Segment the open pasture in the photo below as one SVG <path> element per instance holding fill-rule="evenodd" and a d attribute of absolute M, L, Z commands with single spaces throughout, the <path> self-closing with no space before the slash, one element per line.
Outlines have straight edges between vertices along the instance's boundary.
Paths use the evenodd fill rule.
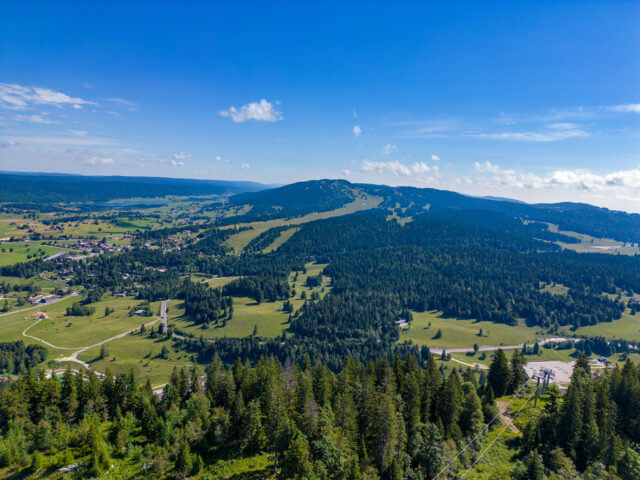
<path fill-rule="evenodd" d="M 101 347 L 97 347 L 84 351 L 77 356 L 79 360 L 89 363 L 94 370 L 104 372 L 108 369 L 114 374 L 127 373 L 132 369 L 138 381 L 143 382 L 149 380 L 153 386 L 164 383 L 168 380 L 173 368 L 189 367 L 194 364 L 195 360 L 192 355 L 182 351 L 176 351 L 172 346 L 174 342 L 165 336 L 152 338 L 148 329 L 144 334 L 137 332 L 109 342 L 104 344 L 107 354 L 105 358 L 100 358 Z M 167 358 L 161 358 L 162 347 L 167 346 L 168 353 Z"/>
<path fill-rule="evenodd" d="M 0 266 L 9 265 L 22 262 L 25 262 L 39 258 L 43 259 L 49 256 L 65 250 L 59 248 L 28 242 L 4 242 L 0 244 Z"/>
<path fill-rule="evenodd" d="M 103 300 L 90 305 L 95 308 L 95 313 L 90 316 L 65 316 L 66 307 L 71 304 L 67 301 L 52 305 L 48 310 L 43 309 L 50 317 L 41 321 L 28 330 L 28 334 L 42 339 L 58 347 L 73 348 L 79 348 L 93 344 L 139 326 L 144 323 L 148 323 L 157 317 L 159 306 L 159 302 L 151 304 L 152 317 L 128 316 L 131 308 L 135 308 L 142 302 L 131 298 L 120 298 L 105 296 Z M 106 306 L 114 310 L 109 316 L 104 316 Z M 79 301 L 81 297 L 75 297 L 72 301 Z"/>
<path fill-rule="evenodd" d="M 523 325 L 512 326 L 488 322 L 480 322 L 469 319 L 462 320 L 442 317 L 440 312 L 433 311 L 429 312 L 413 312 L 413 321 L 408 329 L 401 330 L 400 341 L 412 341 L 419 345 L 443 347 L 469 347 L 475 344 L 482 345 L 508 345 L 521 344 L 526 342 L 530 343 L 544 334 L 537 329 Z M 483 336 L 479 335 L 481 329 Z M 436 334 L 440 330 L 441 335 Z"/>

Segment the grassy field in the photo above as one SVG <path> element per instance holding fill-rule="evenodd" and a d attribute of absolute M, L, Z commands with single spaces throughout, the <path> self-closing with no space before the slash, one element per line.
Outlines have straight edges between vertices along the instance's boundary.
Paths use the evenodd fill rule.
<path fill-rule="evenodd" d="M 77 237 L 97 236 L 97 237 L 114 234 L 121 234 L 158 226 L 156 222 L 144 219 L 128 219 L 125 217 L 115 220 L 86 220 L 78 222 L 63 222 L 55 226 L 50 226 L 39 224 L 30 227 L 35 231 L 47 235 L 57 236 L 61 234 L 70 235 Z"/>
<path fill-rule="evenodd" d="M 562 231 L 558 229 L 558 225 L 548 223 L 550 232 L 551 231 L 579 239 L 581 243 L 573 243 L 555 242 L 564 248 L 578 252 L 589 253 L 602 253 L 632 255 L 640 254 L 640 248 L 636 245 L 605 238 L 599 238 L 584 234 L 568 231 Z"/>
<path fill-rule="evenodd" d="M 156 318 L 159 308 L 159 302 L 151 303 L 153 317 L 147 317 L 127 316 L 130 310 L 143 302 L 129 298 L 124 298 L 105 296 L 102 301 L 90 305 L 96 309 L 94 316 L 65 316 L 66 306 L 52 305 L 48 311 L 49 319 L 43 320 L 29 330 L 28 334 L 45 340 L 57 346 L 67 348 L 88 346 L 139 326 L 143 323 L 147 323 Z M 114 310 L 108 317 L 104 316 L 106 306 Z M 76 302 L 80 298 L 75 298 Z"/>
<path fill-rule="evenodd" d="M 338 209 L 329 211 L 309 214 L 303 216 L 290 219 L 279 219 L 260 222 L 255 222 L 244 224 L 238 224 L 239 227 L 249 226 L 254 229 L 240 232 L 234 234 L 225 242 L 236 251 L 240 251 L 244 249 L 251 240 L 270 228 L 291 225 L 298 225 L 316 220 L 345 215 L 377 207 L 382 202 L 381 198 L 366 195 Z"/>
<path fill-rule="evenodd" d="M 599 323 L 595 325 L 582 327 L 578 328 L 574 333 L 579 335 L 594 336 L 601 336 L 612 339 L 624 339 L 632 341 L 640 341 L 640 314 L 630 315 L 628 308 L 620 319 L 610 322 Z"/>
<path fill-rule="evenodd" d="M 21 216 L 16 215 L 0 214 L 0 238 L 15 236 L 22 236 L 22 231 L 16 228 L 26 222 L 26 220 Z"/>
<path fill-rule="evenodd" d="M 204 338 L 225 337 L 247 337 L 253 333 L 254 327 L 258 328 L 258 336 L 265 337 L 277 337 L 287 326 L 288 314 L 281 310 L 282 302 L 265 302 L 259 305 L 254 300 L 247 297 L 233 297 L 234 311 L 233 317 L 224 327 L 220 326 L 197 325 L 188 317 L 184 317 L 184 307 L 182 303 L 169 307 L 172 314 L 170 323 L 181 331 L 199 337 L 201 334 Z"/>
<path fill-rule="evenodd" d="M 533 355 L 529 354 L 525 356 L 526 360 L 530 362 L 549 361 L 556 361 L 569 362 L 575 360 L 574 352 L 573 348 L 569 349 L 559 350 L 547 349 L 540 347 L 540 355 Z M 493 358 L 494 352 L 490 351 L 487 352 L 480 352 L 476 354 L 472 352 L 466 353 L 448 353 L 452 358 L 472 365 L 479 364 L 489 366 Z M 520 350 L 505 350 L 506 357 L 510 359 L 514 351 L 520 352 Z M 451 362 L 452 366 L 456 366 L 456 362 Z M 458 364 L 457 364 L 458 367 L 465 368 Z"/>
<path fill-rule="evenodd" d="M 557 295 L 567 295 L 569 288 L 561 284 L 555 283 L 551 284 L 547 284 L 543 286 L 542 285 L 541 291 L 546 292 Z"/>
<path fill-rule="evenodd" d="M 273 243 L 264 249 L 262 253 L 268 253 L 276 250 L 283 244 L 291 238 L 300 228 L 292 228 L 282 231 L 280 234 L 273 242 Z"/>
<path fill-rule="evenodd" d="M 44 258 L 64 250 L 59 248 L 22 242 L 8 242 L 0 244 L 0 266 L 8 265 L 31 260 L 37 258 Z"/>
<path fill-rule="evenodd" d="M 234 316 L 225 326 L 196 325 L 190 318 L 185 316 L 183 302 L 173 302 L 169 304 L 168 315 L 169 323 L 181 331 L 198 337 L 202 335 L 204 338 L 227 337 L 241 338 L 252 335 L 255 326 L 258 330 L 258 336 L 271 338 L 279 336 L 287 328 L 289 314 L 281 310 L 283 301 L 256 303 L 253 299 L 246 297 L 233 297 L 234 307 Z M 296 290 L 296 296 L 290 300 L 295 310 L 299 308 L 305 303 L 300 297 L 303 291 L 308 298 L 315 291 L 322 297 L 330 291 L 330 278 L 324 276 L 322 286 L 311 288 L 304 285 L 308 276 L 319 274 L 327 265 L 323 264 L 307 263 L 306 268 L 306 273 L 298 272 L 296 281 L 296 273 L 292 272 L 289 279 L 291 287 Z M 228 282 L 232 277 L 211 280 L 209 284 L 213 287 L 223 285 L 216 282 Z"/>
<path fill-rule="evenodd" d="M 474 344 L 483 345 L 511 345 L 531 342 L 540 337 L 544 333 L 534 328 L 522 325 L 511 326 L 488 322 L 480 322 L 473 320 L 461 320 L 450 318 L 443 318 L 439 312 L 413 312 L 413 321 L 409 329 L 401 330 L 400 341 L 412 341 L 419 345 L 424 345 L 438 347 L 470 347 Z M 438 330 L 442 331 L 440 338 L 436 338 Z M 483 335 L 479 336 L 480 329 L 482 329 Z"/>
<path fill-rule="evenodd" d="M 190 367 L 196 363 L 192 355 L 182 351 L 176 351 L 173 347 L 174 341 L 166 338 L 152 338 L 149 333 L 142 334 L 134 333 L 112 341 L 105 344 L 108 354 L 105 359 L 99 359 L 101 347 L 96 347 L 81 353 L 78 358 L 83 361 L 87 362 L 97 371 L 104 372 L 108 369 L 115 374 L 133 371 L 140 382 L 144 382 L 148 379 L 153 386 L 165 383 L 175 367 Z M 167 347 L 169 354 L 167 359 L 160 358 L 160 354 L 163 346 Z"/>

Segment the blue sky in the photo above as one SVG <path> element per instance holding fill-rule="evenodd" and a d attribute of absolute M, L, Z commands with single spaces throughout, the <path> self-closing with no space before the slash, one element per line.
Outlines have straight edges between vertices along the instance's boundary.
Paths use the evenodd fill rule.
<path fill-rule="evenodd" d="M 508 196 L 535 202 L 571 200 L 640 212 L 640 2 L 245 2 L 180 2 L 28 2 L 4 2 L 0 19 L 0 170 L 39 171 L 108 175 L 113 174 L 251 180 L 275 184 L 318 178 L 345 178 L 351 181 L 446 188 L 472 194 Z"/>

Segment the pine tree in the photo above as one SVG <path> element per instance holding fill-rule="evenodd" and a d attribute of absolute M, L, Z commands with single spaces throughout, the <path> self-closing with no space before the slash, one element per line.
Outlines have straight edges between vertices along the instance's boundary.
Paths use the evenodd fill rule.
<path fill-rule="evenodd" d="M 502 396 L 505 394 L 509 384 L 510 378 L 510 374 L 507 359 L 504 353 L 501 349 L 498 349 L 495 354 L 491 363 L 487 377 L 488 384 L 492 389 L 496 397 Z"/>

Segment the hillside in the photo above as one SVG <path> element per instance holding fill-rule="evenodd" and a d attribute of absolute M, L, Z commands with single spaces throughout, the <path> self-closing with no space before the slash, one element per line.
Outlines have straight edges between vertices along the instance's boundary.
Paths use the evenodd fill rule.
<path fill-rule="evenodd" d="M 105 202 L 116 199 L 131 198 L 151 198 L 169 195 L 183 196 L 200 195 L 226 195 L 265 189 L 265 185 L 252 182 L 239 182 L 215 180 L 202 180 L 150 177 L 100 176 L 88 176 L 39 173 L 35 174 L 25 173 L 1 172 L 0 177 L 0 202 L 29 202 L 48 203 Z"/>
<path fill-rule="evenodd" d="M 249 192 L 233 196 L 229 202 L 233 205 L 248 205 L 252 209 L 238 221 L 251 221 L 290 217 L 336 209 L 364 194 L 384 198 L 379 208 L 389 210 L 399 217 L 412 217 L 456 210 L 485 210 L 497 212 L 516 218 L 555 224 L 561 230 L 581 233 L 602 238 L 612 238 L 622 242 L 640 242 L 640 215 L 611 210 L 581 203 L 533 204 L 496 199 L 472 197 L 455 192 L 428 188 L 400 187 L 366 184 L 353 184 L 344 180 L 313 180 L 255 192 Z"/>

